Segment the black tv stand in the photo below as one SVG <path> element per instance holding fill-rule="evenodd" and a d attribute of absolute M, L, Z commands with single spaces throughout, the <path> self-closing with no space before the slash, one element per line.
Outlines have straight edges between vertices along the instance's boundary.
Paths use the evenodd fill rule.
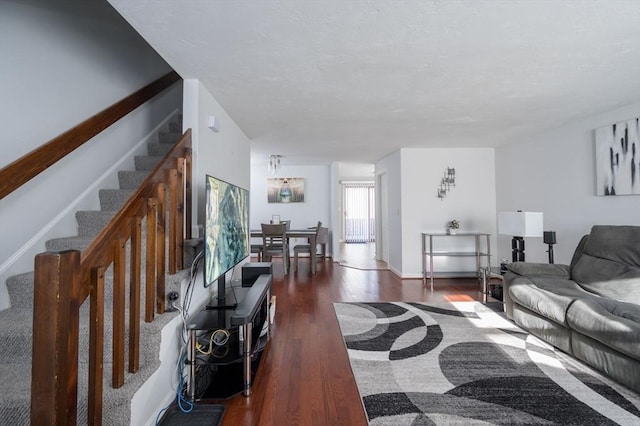
<path fill-rule="evenodd" d="M 227 330 L 230 337 L 227 350 L 223 356 L 212 356 L 206 361 L 211 365 L 217 366 L 234 365 L 242 366 L 241 370 L 237 368 L 233 376 L 237 377 L 240 391 L 246 396 L 250 396 L 253 376 L 255 372 L 252 368 L 252 359 L 264 349 L 270 336 L 270 326 L 269 315 L 272 281 L 272 275 L 260 275 L 252 287 L 237 289 L 239 295 L 239 303 L 234 307 L 224 304 L 224 298 L 208 305 L 193 318 L 187 325 L 189 332 L 188 354 L 185 363 L 189 368 L 187 387 L 187 395 L 194 402 L 196 398 L 196 351 L 197 331 L 210 331 L 222 329 Z M 266 326 L 266 335 L 261 338 L 260 333 Z"/>
<path fill-rule="evenodd" d="M 215 304 L 208 305 L 203 309 L 207 310 L 223 310 L 236 309 L 238 305 L 237 302 L 236 304 L 230 305 L 213 305 Z"/>
<path fill-rule="evenodd" d="M 210 304 L 206 305 L 205 310 L 222 310 L 237 309 L 238 303 L 226 305 L 226 290 L 227 292 L 226 283 L 226 273 L 220 276 L 217 280 L 217 294 L 215 302 Z"/>

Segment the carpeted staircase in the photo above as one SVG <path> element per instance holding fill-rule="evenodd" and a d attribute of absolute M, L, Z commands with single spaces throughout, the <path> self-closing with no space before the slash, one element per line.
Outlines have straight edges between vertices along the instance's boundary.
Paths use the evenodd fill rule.
<path fill-rule="evenodd" d="M 12 307 L 0 312 L 0 424 L 16 426 L 30 424 L 30 405 L 33 303 L 33 272 L 11 277 L 6 281 Z M 46 244 L 47 251 L 59 251 L 73 249 L 84 251 L 108 222 L 124 204 L 160 160 L 181 137 L 182 117 L 179 113 L 158 133 L 155 141 L 148 143 L 148 156 L 135 156 L 135 171 L 118 171 L 119 189 L 100 189 L 99 194 L 101 211 L 77 211 L 78 235 L 50 240 Z M 112 268 L 108 269 L 105 280 L 104 383 L 103 424 L 130 425 L 130 405 L 133 395 L 159 366 L 160 331 L 176 314 L 172 312 L 158 315 L 152 323 L 141 322 L 140 369 L 136 374 L 126 373 L 124 386 L 118 389 L 111 388 L 112 326 L 111 310 L 112 296 Z M 88 300 L 81 306 L 78 393 L 78 424 L 86 424 L 87 412 L 86 408 L 88 352 Z M 179 277 L 167 277 L 167 291 L 178 286 Z M 142 286 L 142 300 L 144 300 L 144 286 Z M 50 348 L 37 348 L 47 352 Z M 143 259 L 142 268 L 146 265 Z"/>

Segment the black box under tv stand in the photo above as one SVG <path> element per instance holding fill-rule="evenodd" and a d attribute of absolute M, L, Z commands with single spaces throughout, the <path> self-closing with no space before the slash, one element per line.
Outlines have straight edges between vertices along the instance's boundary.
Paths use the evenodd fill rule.
<path fill-rule="evenodd" d="M 209 304 L 205 306 L 204 310 L 233 310 L 237 308 L 238 304 L 234 304 L 228 305 L 227 304 L 217 305 L 218 301 L 216 299 L 216 303 Z M 224 304 L 224 300 L 223 298 L 223 302 Z"/>

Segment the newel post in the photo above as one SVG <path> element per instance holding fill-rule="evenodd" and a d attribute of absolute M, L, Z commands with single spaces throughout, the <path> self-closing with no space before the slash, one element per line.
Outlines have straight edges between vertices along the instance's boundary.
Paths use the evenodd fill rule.
<path fill-rule="evenodd" d="M 79 316 L 80 262 L 80 251 L 73 250 L 56 253 L 46 252 L 37 255 L 35 259 L 32 364 L 31 399 L 31 424 L 44 425 L 68 425 L 77 423 L 77 389 Z"/>

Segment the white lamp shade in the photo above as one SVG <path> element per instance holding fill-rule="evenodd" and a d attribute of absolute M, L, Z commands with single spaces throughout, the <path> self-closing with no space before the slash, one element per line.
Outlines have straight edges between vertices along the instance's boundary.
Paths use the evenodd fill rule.
<path fill-rule="evenodd" d="M 543 237 L 543 212 L 500 212 L 499 215 L 498 226 L 500 234 L 522 237 Z"/>

